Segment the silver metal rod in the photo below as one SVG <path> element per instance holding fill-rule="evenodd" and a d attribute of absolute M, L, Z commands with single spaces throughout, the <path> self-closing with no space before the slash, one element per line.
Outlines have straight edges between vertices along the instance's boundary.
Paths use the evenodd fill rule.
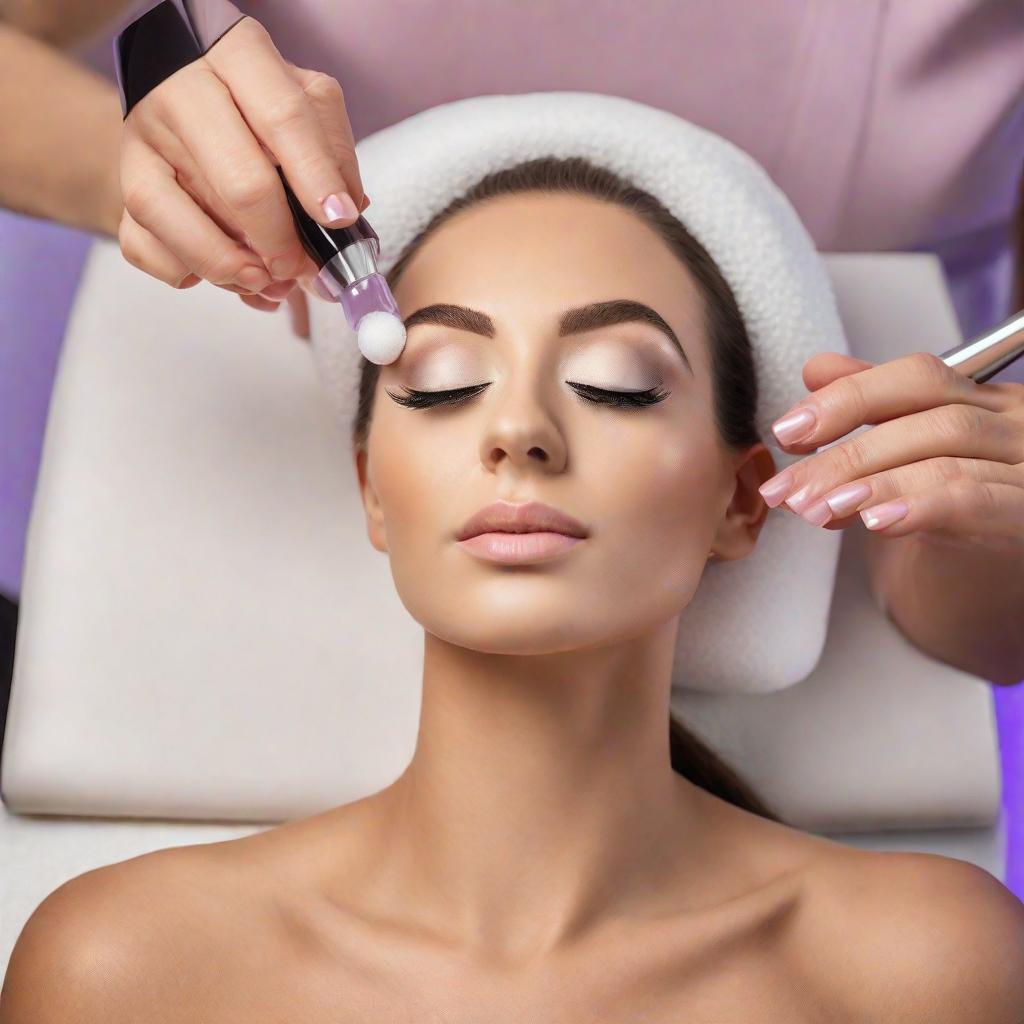
<path fill-rule="evenodd" d="M 984 382 L 1024 354 L 1024 311 L 1020 311 L 992 329 L 973 339 L 942 353 L 940 357 L 948 365 L 978 383 Z"/>

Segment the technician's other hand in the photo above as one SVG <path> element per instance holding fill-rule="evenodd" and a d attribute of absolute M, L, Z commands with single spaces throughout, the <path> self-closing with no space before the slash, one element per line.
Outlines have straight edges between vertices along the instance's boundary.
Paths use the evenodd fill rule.
<path fill-rule="evenodd" d="M 844 529 L 858 512 L 868 529 L 892 538 L 914 533 L 948 544 L 968 546 L 980 543 L 1015 555 L 1024 553 L 1024 384 L 1014 382 L 976 383 L 928 352 L 918 352 L 878 364 L 837 353 L 817 353 L 804 365 L 803 380 L 811 392 L 772 426 L 781 446 L 792 453 L 812 453 L 762 484 L 761 494 L 772 508 L 782 503 L 814 525 Z M 872 428 L 837 444 L 832 443 L 866 424 Z"/>
<path fill-rule="evenodd" d="M 119 227 L 119 244 L 127 261 L 175 288 L 188 288 L 204 279 L 238 293 L 252 306 L 275 309 L 303 275 L 306 279 L 318 269 L 301 246 L 276 168 L 281 166 L 298 199 L 317 222 L 334 227 L 350 225 L 366 205 L 342 90 L 334 77 L 295 66 L 281 56 L 263 25 L 247 15 L 200 57 L 164 80 L 133 107 L 124 124 L 121 145 L 120 179 L 124 210 Z"/>

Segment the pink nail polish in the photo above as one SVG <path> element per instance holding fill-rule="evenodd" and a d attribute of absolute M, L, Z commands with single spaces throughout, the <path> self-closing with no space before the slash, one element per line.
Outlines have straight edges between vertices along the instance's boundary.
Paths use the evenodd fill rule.
<path fill-rule="evenodd" d="M 802 513 L 802 517 L 813 526 L 822 526 L 829 521 L 832 516 L 832 512 L 828 504 L 824 501 L 820 501 L 813 504 Z"/>
<path fill-rule="evenodd" d="M 871 488 L 867 483 L 858 482 L 845 485 L 834 492 L 825 499 L 830 507 L 833 514 L 840 517 L 848 514 L 871 495 Z"/>
<path fill-rule="evenodd" d="M 781 444 L 789 444 L 801 440 L 811 433 L 817 421 L 817 416 L 814 409 L 807 405 L 798 407 L 775 422 L 772 426 L 773 432 Z"/>
<path fill-rule="evenodd" d="M 781 502 L 793 484 L 793 474 L 788 468 L 759 486 L 759 492 L 769 507 L 775 507 Z"/>
<path fill-rule="evenodd" d="M 802 514 L 805 509 L 810 503 L 812 499 L 812 484 L 807 484 L 797 490 L 786 499 L 786 503 L 790 509 L 798 514 Z"/>
<path fill-rule="evenodd" d="M 861 511 L 860 515 L 868 529 L 877 530 L 889 526 L 905 517 L 909 510 L 907 504 L 902 501 L 892 501 L 870 507 Z"/>
<path fill-rule="evenodd" d="M 355 220 L 358 216 L 358 212 L 352 199 L 347 193 L 343 192 L 329 195 L 323 199 L 321 204 L 325 214 L 331 221 L 340 220 Z"/>

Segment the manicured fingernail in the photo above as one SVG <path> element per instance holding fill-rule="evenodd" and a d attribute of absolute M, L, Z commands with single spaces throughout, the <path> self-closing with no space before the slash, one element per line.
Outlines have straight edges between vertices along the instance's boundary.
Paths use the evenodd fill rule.
<path fill-rule="evenodd" d="M 798 514 L 802 514 L 810 503 L 812 496 L 813 484 L 806 484 L 785 499 L 785 502 L 791 510 Z"/>
<path fill-rule="evenodd" d="M 781 444 L 789 444 L 802 439 L 811 433 L 817 421 L 817 415 L 813 408 L 806 406 L 800 406 L 778 420 L 772 426 L 773 432 Z"/>
<path fill-rule="evenodd" d="M 871 494 L 871 488 L 867 483 L 858 482 L 843 486 L 825 498 L 834 515 L 842 516 L 851 512 Z"/>
<path fill-rule="evenodd" d="M 343 220 L 355 220 L 358 216 L 358 212 L 352 199 L 346 192 L 329 195 L 322 200 L 321 204 L 325 214 L 330 221 Z"/>
<path fill-rule="evenodd" d="M 820 501 L 813 504 L 801 514 L 804 519 L 812 525 L 817 526 L 823 526 L 832 516 L 832 512 L 828 504 L 824 501 Z"/>
<path fill-rule="evenodd" d="M 788 468 L 760 485 L 759 491 L 768 506 L 773 507 L 779 504 L 792 486 L 794 481 L 792 472 Z"/>
<path fill-rule="evenodd" d="M 364 192 L 364 196 L 362 202 L 360 206 L 360 212 L 364 211 L 369 206 L 371 201 L 369 196 Z"/>
<path fill-rule="evenodd" d="M 892 501 L 870 507 L 861 511 L 860 514 L 867 528 L 873 530 L 882 529 L 902 519 L 908 512 L 908 505 L 902 501 Z"/>

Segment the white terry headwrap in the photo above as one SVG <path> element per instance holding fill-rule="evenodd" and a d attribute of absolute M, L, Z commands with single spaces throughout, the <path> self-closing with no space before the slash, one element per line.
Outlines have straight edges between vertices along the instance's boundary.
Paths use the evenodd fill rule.
<path fill-rule="evenodd" d="M 380 271 L 386 275 L 404 248 L 433 217 L 487 174 L 533 158 L 579 156 L 603 166 L 657 197 L 709 251 L 732 289 L 752 340 L 759 390 L 756 424 L 765 444 L 775 445 L 769 425 L 807 394 L 800 374 L 807 359 L 818 351 L 848 351 L 824 265 L 793 207 L 759 164 L 732 143 L 669 112 L 615 96 L 575 91 L 474 97 L 431 108 L 363 139 L 356 147 L 362 178 L 374 200 L 367 215 L 381 240 Z M 710 563 L 689 605 L 681 613 L 673 682 L 678 687 L 708 691 L 769 692 L 797 683 L 812 672 L 823 649 L 841 538 L 840 532 L 813 527 L 785 510 L 771 510 L 753 552 L 745 559 Z M 311 338 L 317 362 L 347 437 L 356 408 L 360 357 L 355 336 L 338 305 L 311 299 Z M 773 450 L 779 470 L 801 457 Z"/>

